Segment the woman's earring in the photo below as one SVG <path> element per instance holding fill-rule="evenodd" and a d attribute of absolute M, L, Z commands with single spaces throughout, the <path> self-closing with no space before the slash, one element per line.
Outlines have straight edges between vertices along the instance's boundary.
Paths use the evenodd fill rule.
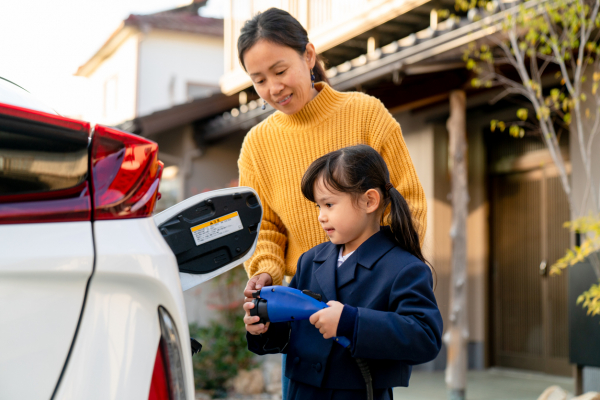
<path fill-rule="evenodd" d="M 311 85 L 313 89 L 314 87 L 315 80 L 315 76 L 313 70 L 313 69 L 310 70 L 311 74 Z"/>
<path fill-rule="evenodd" d="M 266 108 L 266 104 L 267 104 L 265 100 L 263 100 L 263 104 L 261 108 L 263 110 L 267 109 Z"/>

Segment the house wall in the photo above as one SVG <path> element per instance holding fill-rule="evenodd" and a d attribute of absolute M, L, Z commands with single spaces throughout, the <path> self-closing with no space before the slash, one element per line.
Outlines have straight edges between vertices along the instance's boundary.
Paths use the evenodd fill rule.
<path fill-rule="evenodd" d="M 215 92 L 219 91 L 219 79 L 223 72 L 223 39 L 216 37 L 157 30 L 153 30 L 140 36 L 139 63 L 139 81 L 137 111 L 138 116 L 148 115 L 155 111 L 166 109 L 177 104 L 185 103 L 188 99 L 187 84 L 191 83 L 212 88 Z"/>
<path fill-rule="evenodd" d="M 209 190 L 213 190 L 231 186 L 237 186 L 237 182 L 239 174 L 237 163 L 244 136 L 246 132 L 241 133 L 232 134 L 217 142 L 210 143 L 202 148 L 202 156 L 195 161 L 192 168 L 192 174 L 190 178 L 187 182 L 186 193 L 189 196 Z"/>
<path fill-rule="evenodd" d="M 138 42 L 137 35 L 131 34 L 110 56 L 105 59 L 89 77 L 89 88 L 90 92 L 87 98 L 89 103 L 84 118 L 91 122 L 112 125 L 135 118 L 137 67 L 137 50 Z"/>
<path fill-rule="evenodd" d="M 451 240 L 449 235 L 452 215 L 451 203 L 448 197 L 450 190 L 450 173 L 448 167 L 448 133 L 441 119 L 432 119 L 440 114 L 440 109 L 418 113 L 406 112 L 394 115 L 400 124 L 417 173 L 424 189 L 428 204 L 428 228 L 423 249 L 425 257 L 432 262 L 437 279 L 435 293 L 445 326 L 448 326 L 451 277 Z M 486 363 L 487 289 L 488 254 L 488 206 L 486 194 L 485 169 L 485 150 L 479 122 L 469 120 L 468 129 L 469 161 L 469 211 L 467 223 L 467 232 L 468 284 L 467 295 L 469 331 L 469 368 L 482 369 Z M 441 369 L 445 367 L 445 348 L 437 359 L 421 367 L 423 369 Z"/>
<path fill-rule="evenodd" d="M 187 125 L 165 132 L 150 138 L 159 144 L 159 158 L 165 163 L 165 167 L 176 165 L 179 171 L 176 178 L 181 187 L 181 197 L 179 201 L 205 191 L 224 188 L 233 185 L 237 185 L 238 172 L 237 161 L 243 138 L 245 133 L 231 135 L 220 141 L 198 148 L 191 125 Z M 184 292 L 184 298 L 188 322 L 206 326 L 212 321 L 219 319 L 219 313 L 210 305 L 216 302 L 214 298 L 219 288 L 212 280 Z M 163 204 L 163 199 L 157 203 L 157 209 L 162 210 L 174 204 Z"/>
<path fill-rule="evenodd" d="M 588 198 L 587 204 L 583 202 L 586 185 L 587 181 L 576 129 L 572 125 L 570 141 L 570 158 L 572 167 L 571 178 L 573 207 L 572 214 L 573 219 L 580 215 L 588 215 L 588 213 L 593 212 L 593 205 L 591 195 Z M 588 71 L 586 80 L 583 84 L 584 90 L 587 94 L 588 100 L 581 105 L 584 107 L 589 107 L 591 112 L 591 119 L 583 118 L 584 134 L 585 143 L 587 143 L 591 130 L 593 124 L 594 108 L 592 103 L 594 100 L 591 90 L 594 81 L 592 75 L 592 71 Z M 600 196 L 600 156 L 600 135 L 597 135 L 591 146 L 591 159 L 592 157 L 591 169 L 594 183 L 597 191 L 597 196 Z M 584 367 L 582 372 L 583 388 L 583 392 L 594 391 L 600 391 L 600 368 L 592 367 Z"/>

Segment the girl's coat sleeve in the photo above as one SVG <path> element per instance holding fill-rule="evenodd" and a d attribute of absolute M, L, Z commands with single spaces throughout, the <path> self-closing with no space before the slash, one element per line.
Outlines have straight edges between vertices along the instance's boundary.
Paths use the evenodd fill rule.
<path fill-rule="evenodd" d="M 432 275 L 428 266 L 423 263 L 419 262 L 404 266 L 396 277 L 392 285 L 389 300 L 389 312 L 378 311 L 358 306 L 358 315 L 354 335 L 354 344 L 351 356 L 361 358 L 398 360 L 410 364 L 419 364 L 433 360 L 437 355 L 441 347 L 442 325 L 442 319 L 436 303 L 432 288 Z"/>

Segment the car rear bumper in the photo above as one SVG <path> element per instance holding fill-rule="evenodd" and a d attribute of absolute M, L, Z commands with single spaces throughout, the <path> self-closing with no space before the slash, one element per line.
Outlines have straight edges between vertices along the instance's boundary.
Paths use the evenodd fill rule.
<path fill-rule="evenodd" d="M 178 328 L 183 356 L 187 394 L 188 399 L 194 399 L 193 371 L 188 326 L 176 259 L 163 239 L 151 218 L 132 219 L 94 222 L 96 261 L 78 334 L 63 377 L 54 399 L 147 399 L 160 335 L 158 307 L 162 306 L 168 310 Z"/>

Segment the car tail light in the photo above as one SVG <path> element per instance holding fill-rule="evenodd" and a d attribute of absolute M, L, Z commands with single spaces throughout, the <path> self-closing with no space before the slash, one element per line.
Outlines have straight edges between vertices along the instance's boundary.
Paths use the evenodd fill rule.
<path fill-rule="evenodd" d="M 86 174 L 87 168 L 82 172 L 78 182 L 73 182 L 73 186 L 63 185 L 60 179 L 70 182 L 69 177 L 65 178 L 64 165 L 68 165 L 69 159 L 80 157 L 83 165 L 87 165 L 87 150 L 90 127 L 89 123 L 39 111 L 20 107 L 0 102 L 0 130 L 14 139 L 12 144 L 17 143 L 20 147 L 12 148 L 0 139 L 0 174 L 17 189 L 11 190 L 11 185 L 0 188 L 0 224 L 42 223 L 59 222 L 90 221 L 91 215 L 91 205 L 89 185 Z M 18 186 L 42 180 L 32 171 L 35 163 L 46 163 L 46 178 L 54 174 L 53 181 L 46 188 L 36 187 L 31 192 L 26 189 L 22 189 Z M 38 144 L 49 138 L 65 142 L 65 152 L 55 151 L 44 154 L 46 148 Z M 39 154 L 55 157 L 40 160 Z M 49 166 L 56 168 L 57 174 Z"/>
<path fill-rule="evenodd" d="M 167 382 L 167 372 L 165 363 L 164 358 L 162 352 L 162 346 L 159 344 L 157 351 L 155 362 L 150 389 L 148 400 L 170 400 L 169 389 Z"/>
<path fill-rule="evenodd" d="M 186 400 L 186 383 L 181 344 L 174 322 L 165 308 L 159 307 L 158 311 L 161 331 L 161 337 L 158 348 L 152 378 L 149 395 L 149 400 Z"/>
<path fill-rule="evenodd" d="M 152 214 L 157 199 L 158 187 L 163 168 L 163 164 L 158 159 L 158 144 L 143 138 L 132 134 L 108 127 L 97 125 L 92 138 L 92 157 L 91 161 L 93 200 L 93 219 L 101 220 L 146 217 Z"/>
<path fill-rule="evenodd" d="M 89 123 L 39 111 L 20 107 L 3 103 L 0 103 L 0 115 L 16 118 L 27 121 L 32 121 L 46 125 L 50 125 L 88 134 L 90 127 Z"/>

